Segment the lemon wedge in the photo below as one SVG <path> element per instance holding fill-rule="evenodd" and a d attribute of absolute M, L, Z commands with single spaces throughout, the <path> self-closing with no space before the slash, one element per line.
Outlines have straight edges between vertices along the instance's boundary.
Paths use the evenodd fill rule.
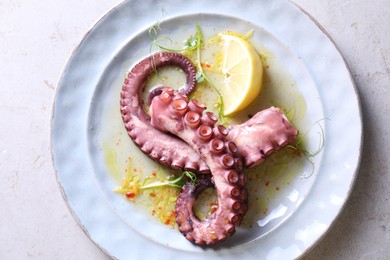
<path fill-rule="evenodd" d="M 224 81 L 222 88 L 220 90 L 224 103 L 224 115 L 227 116 L 239 111 L 248 106 L 259 94 L 262 86 L 263 68 L 260 57 L 251 43 L 238 36 L 229 34 L 221 34 L 222 52 L 222 59 L 221 70 L 223 75 Z"/>

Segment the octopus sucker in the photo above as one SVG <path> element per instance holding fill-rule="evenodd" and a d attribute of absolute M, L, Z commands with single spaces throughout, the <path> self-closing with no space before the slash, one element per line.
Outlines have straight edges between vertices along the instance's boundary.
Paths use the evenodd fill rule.
<path fill-rule="evenodd" d="M 185 116 L 185 122 L 189 127 L 193 128 L 197 128 L 199 125 L 201 121 L 201 119 L 199 113 L 194 111 L 189 111 Z"/>
<path fill-rule="evenodd" d="M 207 111 L 209 112 L 207 112 L 203 115 L 202 120 L 204 123 L 205 124 L 209 126 L 213 126 L 217 123 L 218 119 L 216 115 L 214 113 Z"/>
<path fill-rule="evenodd" d="M 209 148 L 211 152 L 218 154 L 222 153 L 225 147 L 224 145 L 225 145 L 223 141 L 217 137 L 217 138 L 212 140 L 210 143 L 210 148 Z"/>
<path fill-rule="evenodd" d="M 233 184 L 235 184 L 239 182 L 239 175 L 237 171 L 233 170 L 225 172 L 225 176 L 226 180 Z"/>
<path fill-rule="evenodd" d="M 213 143 L 223 142 L 217 146 L 225 147 L 225 142 L 232 143 L 232 141 L 226 140 L 227 134 L 224 138 L 214 136 L 214 130 L 217 117 L 213 114 L 207 112 L 201 116 L 201 121 L 200 126 L 196 128 L 185 123 L 186 117 L 184 113 L 177 113 L 183 109 L 189 110 L 185 113 L 190 113 L 190 107 L 184 99 L 176 99 L 176 92 L 172 96 L 172 102 L 168 104 L 157 97 L 153 99 L 150 107 L 151 125 L 160 130 L 177 136 L 183 140 L 198 153 L 210 169 L 213 181 L 206 182 L 206 178 L 202 178 L 204 182 L 195 186 L 188 184 L 184 187 L 177 200 L 176 207 L 176 221 L 181 232 L 190 240 L 199 245 L 209 245 L 218 243 L 225 239 L 233 233 L 231 225 L 235 226 L 241 223 L 246 210 L 247 198 L 248 194 L 243 188 L 228 181 L 225 176 L 227 171 L 234 170 L 237 176 L 243 175 L 242 170 L 243 163 L 236 153 L 232 153 L 231 150 L 236 151 L 235 149 L 222 149 L 219 154 L 214 152 L 209 147 L 213 147 Z M 197 197 L 204 187 L 214 186 L 216 190 L 218 201 L 218 209 L 202 222 L 193 213 L 192 208 Z M 180 104 L 174 103 L 178 100 L 180 100 Z M 222 228 L 228 224 L 229 228 Z"/>
<path fill-rule="evenodd" d="M 206 108 L 206 106 L 205 106 L 198 101 L 196 100 L 191 100 L 188 105 L 189 105 L 191 111 L 193 111 L 197 113 L 202 113 Z"/>

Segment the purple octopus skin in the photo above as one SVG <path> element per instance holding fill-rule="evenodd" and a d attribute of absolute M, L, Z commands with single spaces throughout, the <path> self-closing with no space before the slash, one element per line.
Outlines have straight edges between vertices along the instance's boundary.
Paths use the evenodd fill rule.
<path fill-rule="evenodd" d="M 121 109 L 122 117 L 129 135 L 136 145 L 146 154 L 152 159 L 161 163 L 172 169 L 179 170 L 188 170 L 199 173 L 209 173 L 209 169 L 205 162 L 200 158 L 198 153 L 183 141 L 173 136 L 162 133 L 150 125 L 150 118 L 143 109 L 140 94 L 144 87 L 146 80 L 153 72 L 157 68 L 165 66 L 177 66 L 183 69 L 187 76 L 187 82 L 185 87 L 178 92 L 187 95 L 192 91 L 195 85 L 195 69 L 189 60 L 181 54 L 173 53 L 161 52 L 145 59 L 138 63 L 128 74 L 122 88 L 120 105 Z M 238 144 L 239 150 L 239 154 L 243 157 L 246 167 L 252 167 L 257 165 L 273 152 L 294 141 L 298 133 L 287 120 L 280 109 L 276 108 L 271 108 L 258 112 L 253 118 L 242 124 L 231 126 L 231 130 L 228 139 L 233 142 Z M 160 86 L 151 93 L 152 97 L 161 93 L 162 89 Z M 200 106 L 202 105 L 194 101 L 192 102 Z"/>
<path fill-rule="evenodd" d="M 123 120 L 128 133 L 135 144 L 147 155 L 154 160 L 159 162 L 175 170 L 188 170 L 200 173 L 208 173 L 209 169 L 206 164 L 195 151 L 184 142 L 173 136 L 168 135 L 159 131 L 150 125 L 150 118 L 145 112 L 143 108 L 143 102 L 140 94 L 143 90 L 148 77 L 158 68 L 166 66 L 176 66 L 182 69 L 187 77 L 186 84 L 179 92 L 188 95 L 194 88 L 196 81 L 195 77 L 196 73 L 195 69 L 191 62 L 184 56 L 177 53 L 162 52 L 146 58 L 137 64 L 128 74 L 123 85 L 121 94 L 120 107 Z"/>
<path fill-rule="evenodd" d="M 294 142 L 299 132 L 293 127 L 280 109 L 275 107 L 272 107 L 261 111 L 256 114 L 250 119 L 242 124 L 238 125 L 234 125 L 229 128 L 229 133 L 227 138 L 235 142 L 238 148 L 238 153 L 245 159 L 245 165 L 247 168 L 256 166 L 263 162 L 265 158 L 269 156 L 274 152 Z"/>
<path fill-rule="evenodd" d="M 151 124 L 157 129 L 177 136 L 198 152 L 209 168 L 212 176 L 211 180 L 215 187 L 218 200 L 218 209 L 202 222 L 194 214 L 192 209 L 196 196 L 197 185 L 183 190 L 176 201 L 176 221 L 180 230 L 188 240 L 200 245 L 212 245 L 224 240 L 235 232 L 235 226 L 240 224 L 246 212 L 248 204 L 248 192 L 245 187 L 246 177 L 243 172 L 244 163 L 238 154 L 237 146 L 226 138 L 228 133 L 227 129 L 221 125 L 216 125 L 218 119 L 215 114 L 208 112 L 202 113 L 205 107 L 187 99 L 186 95 L 175 93 L 173 89 L 165 88 L 161 94 L 154 98 L 150 107 Z"/>

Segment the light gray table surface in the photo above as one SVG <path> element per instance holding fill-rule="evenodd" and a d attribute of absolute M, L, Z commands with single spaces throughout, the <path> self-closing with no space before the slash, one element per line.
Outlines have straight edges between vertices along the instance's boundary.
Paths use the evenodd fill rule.
<path fill-rule="evenodd" d="M 87 0 L 40 0 L 36 1 L 18 0 L 0 0 L 0 7 L 0 170 L 0 259 L 109 259 L 80 228 L 68 209 L 59 189 L 51 160 L 50 147 L 50 124 L 52 103 L 58 79 L 71 52 L 94 22 L 120 1 L 116 0 L 97 1 Z M 390 251 L 390 155 L 389 117 L 390 109 L 390 0 L 347 0 L 343 1 L 329 0 L 293 0 L 315 19 L 332 38 L 347 62 L 361 99 L 364 128 L 364 141 L 361 165 L 353 192 L 339 218 L 324 238 L 302 259 L 389 259 Z"/>

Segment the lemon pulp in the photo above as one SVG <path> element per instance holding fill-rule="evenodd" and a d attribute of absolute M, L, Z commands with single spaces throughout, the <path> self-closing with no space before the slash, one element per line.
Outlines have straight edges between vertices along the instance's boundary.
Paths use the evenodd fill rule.
<path fill-rule="evenodd" d="M 259 94 L 262 86 L 263 68 L 261 60 L 253 45 L 239 36 L 228 34 L 221 34 L 222 50 L 222 62 L 221 69 L 224 79 L 223 85 L 220 91 L 224 101 L 224 115 L 227 116 L 239 111 L 248 106 Z"/>

